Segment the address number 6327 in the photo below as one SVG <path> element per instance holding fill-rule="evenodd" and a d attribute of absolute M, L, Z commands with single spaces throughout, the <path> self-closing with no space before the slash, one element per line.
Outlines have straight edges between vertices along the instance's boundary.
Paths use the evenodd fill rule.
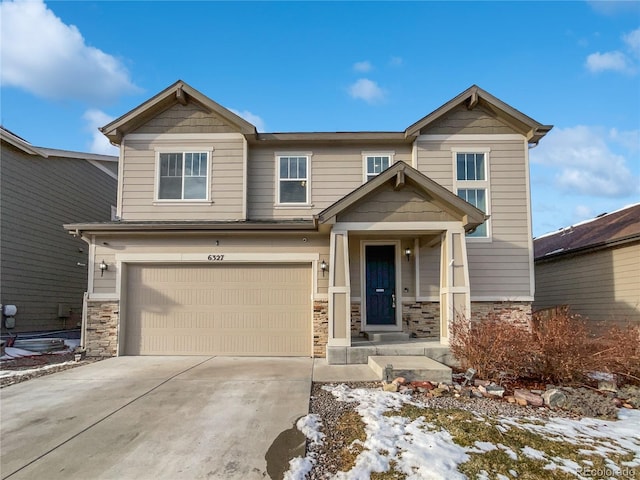
<path fill-rule="evenodd" d="M 207 259 L 210 261 L 223 261 L 224 259 L 224 254 L 211 254 L 213 255 L 208 255 Z"/>

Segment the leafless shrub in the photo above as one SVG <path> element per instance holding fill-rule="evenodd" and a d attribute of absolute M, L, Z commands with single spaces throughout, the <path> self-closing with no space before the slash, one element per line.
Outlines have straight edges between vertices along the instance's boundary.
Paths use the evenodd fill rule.
<path fill-rule="evenodd" d="M 459 317 L 452 322 L 450 349 L 464 368 L 474 368 L 481 378 L 497 381 L 506 376 L 516 379 L 527 379 L 545 383 L 564 384 L 583 383 L 591 371 L 603 371 L 617 374 L 621 383 L 640 383 L 640 325 L 630 325 L 624 328 L 616 326 L 604 328 L 595 336 L 587 321 L 578 315 L 573 314 L 566 308 L 555 310 L 551 316 L 547 311 L 543 316 L 534 315 L 530 328 L 502 320 L 493 315 L 474 321 Z"/>

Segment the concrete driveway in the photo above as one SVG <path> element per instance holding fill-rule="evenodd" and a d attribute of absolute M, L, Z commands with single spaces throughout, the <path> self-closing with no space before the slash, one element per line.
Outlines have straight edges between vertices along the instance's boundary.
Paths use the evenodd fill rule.
<path fill-rule="evenodd" d="M 288 459 L 304 453 L 304 438 L 294 427 L 294 422 L 308 412 L 313 362 L 307 358 L 204 357 L 118 357 L 7 387 L 1 390 L 1 451 L 0 472 L 2 479 L 136 479 L 228 479 L 279 478 L 288 467 Z"/>

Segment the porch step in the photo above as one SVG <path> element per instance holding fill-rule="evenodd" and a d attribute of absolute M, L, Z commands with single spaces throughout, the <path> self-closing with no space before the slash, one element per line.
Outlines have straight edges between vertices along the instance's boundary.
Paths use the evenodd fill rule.
<path fill-rule="evenodd" d="M 408 381 L 423 381 L 451 383 L 452 379 L 452 369 L 447 366 L 427 357 L 417 356 L 369 356 L 368 361 L 369 366 L 381 380 L 384 379 L 386 365 L 392 364 L 392 378 L 403 377 Z"/>
<path fill-rule="evenodd" d="M 365 332 L 365 335 L 368 340 L 375 342 L 408 341 L 410 337 L 409 333 L 400 332 Z"/>

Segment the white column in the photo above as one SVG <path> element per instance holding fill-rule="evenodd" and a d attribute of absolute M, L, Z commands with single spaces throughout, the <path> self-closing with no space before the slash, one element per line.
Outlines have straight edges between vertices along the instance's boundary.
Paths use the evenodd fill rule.
<path fill-rule="evenodd" d="M 351 325 L 350 285 L 348 239 L 348 231 L 332 231 L 330 239 L 330 253 L 328 299 L 328 322 L 329 326 L 328 341 L 328 346 L 351 346 Z"/>
<path fill-rule="evenodd" d="M 464 229 L 460 227 L 455 229 L 448 229 L 442 236 L 441 250 L 440 295 L 440 335 L 441 343 L 449 344 L 449 335 L 451 322 L 456 318 L 470 319 L 470 290 L 468 264 L 465 234 Z"/>

